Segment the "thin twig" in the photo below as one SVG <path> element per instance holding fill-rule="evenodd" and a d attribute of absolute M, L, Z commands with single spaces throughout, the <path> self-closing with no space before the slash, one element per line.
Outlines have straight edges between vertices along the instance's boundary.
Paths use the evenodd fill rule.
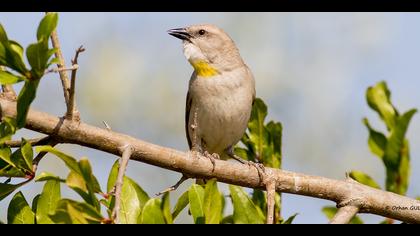
<path fill-rule="evenodd" d="M 177 183 L 170 187 L 169 187 L 166 189 L 162 191 L 155 194 L 157 196 L 163 195 L 165 193 L 170 192 L 175 190 L 184 182 L 190 178 L 188 177 L 187 176 L 183 174 L 181 178 L 177 182 Z"/>
<path fill-rule="evenodd" d="M 60 70 L 60 68 L 66 68 L 65 66 L 65 62 L 61 49 L 57 33 L 57 32 L 56 28 L 52 33 L 51 35 L 51 39 L 53 47 L 56 48 L 55 57 L 58 58 L 59 63 L 57 64 L 58 70 L 62 84 L 66 105 L 68 106 L 69 102 L 69 93 L 70 85 L 67 73 L 65 70 Z"/>
<path fill-rule="evenodd" d="M 80 53 L 85 51 L 85 49 L 81 45 L 76 51 L 74 58 L 71 62 L 72 62 L 72 66 L 74 66 L 77 68 L 74 70 L 72 70 L 71 77 L 71 82 L 69 94 L 69 102 L 67 108 L 66 118 L 72 120 L 80 120 L 80 115 L 78 111 L 77 110 L 75 100 L 75 89 L 76 77 L 78 65 L 78 58 Z"/>
<path fill-rule="evenodd" d="M 106 130 L 111 131 L 112 129 L 111 128 L 106 121 L 102 121 L 106 129 Z"/>
<path fill-rule="evenodd" d="M 276 184 L 274 179 L 271 179 L 266 182 L 267 194 L 267 224 L 273 224 L 274 222 L 274 218 L 275 200 L 275 195 L 276 191 L 275 190 Z"/>
<path fill-rule="evenodd" d="M 359 209 L 357 206 L 347 205 L 349 206 L 346 206 L 339 208 L 336 214 L 331 220 L 329 223 L 332 224 L 348 224 L 354 216 L 358 213 Z"/>
<path fill-rule="evenodd" d="M 60 68 L 53 68 L 46 70 L 45 69 L 44 75 L 51 73 L 56 73 L 68 71 L 73 71 L 78 69 L 78 65 L 72 65 L 71 67 L 67 68 L 62 67 Z"/>
<path fill-rule="evenodd" d="M 50 139 L 50 136 L 48 136 L 44 137 L 31 139 L 29 139 L 25 141 L 31 144 L 31 146 L 46 145 Z M 8 147 L 14 148 L 21 147 L 22 144 L 22 140 L 12 140 L 10 141 L 5 141 L 5 145 L 10 146 Z"/>
<path fill-rule="evenodd" d="M 131 145 L 126 145 L 123 149 L 123 151 L 122 156 L 120 160 L 117 178 L 115 184 L 115 205 L 112 213 L 112 217 L 115 221 L 116 224 L 118 224 L 120 219 L 119 215 L 121 202 L 121 194 L 123 182 L 123 180 L 125 173 L 126 168 L 129 160 L 133 151 Z"/>

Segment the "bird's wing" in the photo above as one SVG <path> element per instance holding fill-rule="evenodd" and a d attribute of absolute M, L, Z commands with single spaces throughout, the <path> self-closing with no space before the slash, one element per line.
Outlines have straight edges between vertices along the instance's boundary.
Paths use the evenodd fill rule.
<path fill-rule="evenodd" d="M 191 139 L 189 133 L 189 120 L 191 108 L 192 102 L 192 97 L 191 97 L 189 92 L 187 93 L 186 102 L 185 119 L 185 127 L 186 135 L 189 147 L 190 150 L 192 148 L 192 144 Z"/>

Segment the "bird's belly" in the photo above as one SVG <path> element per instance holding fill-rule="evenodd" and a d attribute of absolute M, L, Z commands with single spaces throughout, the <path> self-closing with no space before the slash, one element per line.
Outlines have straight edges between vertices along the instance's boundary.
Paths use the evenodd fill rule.
<path fill-rule="evenodd" d="M 215 96 L 209 96 L 201 98 L 196 105 L 200 111 L 197 112 L 197 123 L 198 128 L 197 133 L 198 137 L 201 138 L 207 151 L 221 155 L 224 150 L 230 146 L 236 144 L 241 138 L 245 131 L 250 116 L 251 108 L 251 99 L 237 92 L 231 91 L 231 93 Z M 190 118 L 193 118 L 193 112 Z"/>

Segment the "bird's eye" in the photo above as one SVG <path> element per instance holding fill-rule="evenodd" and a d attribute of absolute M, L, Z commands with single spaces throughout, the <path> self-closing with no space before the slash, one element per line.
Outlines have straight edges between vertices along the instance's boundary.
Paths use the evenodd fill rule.
<path fill-rule="evenodd" d="M 198 33 L 200 34 L 198 35 L 203 35 L 207 32 L 206 31 L 202 29 L 201 30 L 200 29 Z"/>

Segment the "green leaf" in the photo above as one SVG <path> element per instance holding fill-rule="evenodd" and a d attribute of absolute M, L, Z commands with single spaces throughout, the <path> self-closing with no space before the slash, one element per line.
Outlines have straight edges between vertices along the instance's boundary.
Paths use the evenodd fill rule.
<path fill-rule="evenodd" d="M 223 196 L 221 194 L 218 189 L 217 182 L 215 178 L 214 178 L 206 182 L 204 193 L 204 204 L 203 208 L 205 217 L 205 223 L 208 224 L 219 224 L 222 218 L 222 209 L 223 211 L 222 200 Z"/>
<path fill-rule="evenodd" d="M 26 177 L 26 172 L 28 172 L 32 173 L 32 169 L 31 167 L 29 171 L 24 169 L 28 169 L 25 163 L 21 154 L 20 149 L 16 150 L 12 155 L 11 150 L 11 149 L 7 147 L 2 147 L 4 148 L 0 148 L 0 176 L 11 177 Z"/>
<path fill-rule="evenodd" d="M 22 178 L 27 176 L 25 172 L 18 168 L 12 166 L 6 163 L 1 160 L 0 161 L 0 176 L 5 177 L 18 177 Z"/>
<path fill-rule="evenodd" d="M 30 169 L 32 173 L 32 166 L 33 152 L 31 144 L 24 139 L 22 138 L 21 152 L 24 160 L 29 171 Z"/>
<path fill-rule="evenodd" d="M 267 207 L 267 200 L 266 195 L 264 191 L 258 189 L 254 189 L 252 193 L 252 199 L 253 203 L 261 209 L 261 210 L 266 211 Z"/>
<path fill-rule="evenodd" d="M 37 39 L 40 40 L 44 39 L 48 39 L 53 31 L 56 27 L 58 22 L 58 14 L 56 13 L 47 13 L 41 21 L 38 27 L 37 34 Z"/>
<path fill-rule="evenodd" d="M 384 154 L 387 143 L 387 139 L 386 139 L 385 135 L 373 129 L 370 125 L 367 118 L 363 118 L 363 122 L 367 128 L 368 128 L 369 132 L 368 144 L 371 151 L 373 153 L 382 159 Z"/>
<path fill-rule="evenodd" d="M 18 96 L 17 103 L 17 113 L 16 120 L 18 129 L 19 128 L 23 128 L 26 122 L 27 113 L 28 113 L 31 104 L 35 98 L 36 94 L 36 91 L 39 84 L 39 80 L 29 80 L 31 81 L 26 81 Z"/>
<path fill-rule="evenodd" d="M 137 223 L 142 210 L 149 198 L 146 192 L 134 181 L 131 178 L 124 176 L 123 181 L 121 192 L 120 218 L 120 223 L 128 223 L 132 224 Z M 107 187 L 107 191 L 110 192 L 113 190 L 118 173 L 119 163 L 117 159 L 114 164 L 110 172 L 108 179 Z M 111 207 L 114 208 L 114 202 L 111 203 Z M 116 200 L 112 198 L 113 201 Z"/>
<path fill-rule="evenodd" d="M 9 40 L 9 44 L 11 49 L 17 53 L 20 57 L 21 60 L 23 60 L 23 54 L 24 50 L 22 46 L 17 42 L 12 40 Z"/>
<path fill-rule="evenodd" d="M 166 224 L 173 224 L 172 213 L 171 215 L 170 204 L 170 196 L 169 192 L 166 192 L 162 197 L 162 207 L 161 205 L 162 210 L 165 220 Z"/>
<path fill-rule="evenodd" d="M 97 193 L 101 192 L 101 190 L 98 182 L 94 175 L 93 175 L 91 166 L 88 160 L 86 159 L 81 159 L 78 164 L 80 169 L 90 197 L 90 199 L 89 203 L 91 204 L 99 210 L 100 208 L 100 204 L 97 198 L 96 199 L 95 193 Z"/>
<path fill-rule="evenodd" d="M 379 185 L 368 175 L 360 171 L 351 171 L 350 173 L 350 177 L 360 183 L 374 188 L 381 189 Z"/>
<path fill-rule="evenodd" d="M 249 159 L 250 154 L 249 156 L 249 151 L 247 149 L 235 146 L 234 149 L 234 153 L 238 156 L 245 160 L 249 160 L 250 158 Z"/>
<path fill-rule="evenodd" d="M 16 122 L 14 119 L 7 117 L 2 117 L 2 121 L 0 124 L 0 144 L 4 144 L 4 142 L 10 140 L 13 134 L 15 134 L 16 130 Z"/>
<path fill-rule="evenodd" d="M 6 32 L 3 27 L 1 23 L 0 26 L 0 43 L 3 42 L 7 42 L 8 40 L 8 38 Z"/>
<path fill-rule="evenodd" d="M 143 224 L 165 224 L 165 220 L 164 215 L 161 208 L 161 200 L 156 198 L 153 198 L 148 200 L 144 206 L 143 211 L 140 218 L 140 223 Z"/>
<path fill-rule="evenodd" d="M 0 66 L 5 66 L 10 68 L 18 72 L 23 75 L 27 75 L 28 74 L 28 70 L 25 65 L 22 58 L 21 54 L 20 45 L 13 41 L 0 41 Z"/>
<path fill-rule="evenodd" d="M 50 224 L 55 223 L 50 219 L 49 215 L 54 213 L 58 205 L 58 203 L 61 197 L 60 186 L 60 182 L 55 180 L 48 180 L 45 184 L 42 192 L 38 200 L 37 205 L 36 218 L 37 224 Z"/>
<path fill-rule="evenodd" d="M 298 214 L 299 213 L 295 213 L 295 214 L 291 216 L 285 221 L 280 224 L 292 224 L 293 221 Z"/>
<path fill-rule="evenodd" d="M 0 201 L 2 200 L 9 195 L 15 190 L 22 185 L 20 184 L 13 185 L 11 184 L 0 183 Z"/>
<path fill-rule="evenodd" d="M 417 199 L 415 200 L 420 200 L 420 196 L 419 196 L 415 198 Z"/>
<path fill-rule="evenodd" d="M 373 110 L 377 111 L 380 117 L 385 123 L 388 129 L 391 130 L 395 125 L 398 114 L 397 110 L 393 106 L 390 101 L 390 92 L 387 87 L 386 83 L 384 81 L 377 83 L 375 86 L 367 88 L 366 97 L 368 104 Z"/>
<path fill-rule="evenodd" d="M 140 202 L 142 208 L 146 202 L 150 199 L 148 195 L 135 181 L 130 178 L 126 176 L 125 175 L 123 182 L 122 195 L 124 195 L 124 186 L 126 182 L 127 182 L 130 187 L 134 190 Z M 108 178 L 107 187 L 107 192 L 111 192 L 115 184 L 116 179 L 118 174 L 119 163 L 117 159 L 113 165 Z"/>
<path fill-rule="evenodd" d="M 173 220 L 177 217 L 182 210 L 189 204 L 189 193 L 190 192 L 186 191 L 179 197 L 177 202 L 172 213 L 172 216 Z"/>
<path fill-rule="evenodd" d="M 27 145 L 26 143 L 26 147 L 17 149 L 16 151 L 12 153 L 10 157 L 10 161 L 12 162 L 12 166 L 16 167 L 16 168 L 21 170 L 22 172 L 30 174 L 30 175 L 33 174 L 32 165 L 32 157 Z M 24 155 L 23 153 L 25 153 L 25 157 Z M 30 147 L 29 147 L 30 149 L 32 148 Z"/>
<path fill-rule="evenodd" d="M 267 114 L 267 107 L 261 99 L 257 98 L 254 101 L 253 108 L 251 114 L 250 120 L 248 125 L 249 133 L 249 138 L 253 145 L 254 150 L 258 157 L 262 158 L 264 149 L 268 142 L 268 133 L 264 125 L 264 121 Z"/>
<path fill-rule="evenodd" d="M 75 172 L 80 175 L 82 175 L 82 173 L 79 167 L 78 163 L 75 158 L 72 157 L 52 147 L 48 145 L 44 145 L 46 146 L 39 146 L 35 148 L 35 151 L 39 153 L 44 152 L 48 152 L 53 154 L 61 159 L 66 165 L 69 169 L 74 171 Z"/>
<path fill-rule="evenodd" d="M 234 210 L 233 213 L 233 222 L 236 224 L 265 224 L 265 217 L 261 210 L 255 205 L 249 197 L 247 193 L 239 186 L 229 185 L 229 188 L 232 200 Z"/>
<path fill-rule="evenodd" d="M 16 167 L 16 166 L 12 160 L 11 159 L 11 149 L 7 147 L 3 147 L 5 148 L 0 148 L 0 159 L 7 163 L 8 164 L 14 167 Z"/>
<path fill-rule="evenodd" d="M 32 213 L 33 211 L 36 215 L 37 210 L 37 206 L 39 198 L 41 194 L 38 194 L 33 198 L 32 203 Z M 36 216 L 35 219 L 35 224 L 37 224 L 36 220 Z"/>
<path fill-rule="evenodd" d="M 35 216 L 23 195 L 20 191 L 19 192 L 15 194 L 10 203 L 8 209 L 7 217 L 8 221 L 8 224 L 34 224 L 35 222 Z"/>
<path fill-rule="evenodd" d="M 410 163 L 409 148 L 409 144 L 407 139 L 405 139 L 400 153 L 401 157 L 399 168 L 396 170 L 393 169 L 388 167 L 386 169 L 386 190 L 389 191 L 402 195 L 405 195 L 408 187 L 410 171 Z"/>
<path fill-rule="evenodd" d="M 68 175 L 66 179 L 66 183 L 68 187 L 72 189 L 76 192 L 81 196 L 83 200 L 92 205 L 94 205 L 94 202 L 93 204 L 91 196 L 88 192 L 87 186 L 85 181 L 81 175 L 72 170 Z"/>
<path fill-rule="evenodd" d="M 59 177 L 54 175 L 54 174 L 47 172 L 42 172 L 37 176 L 35 177 L 34 181 L 36 182 L 40 182 L 44 181 L 53 180 L 61 182 L 65 182 L 67 180 L 62 179 Z"/>
<path fill-rule="evenodd" d="M 401 155 L 400 155 L 403 150 L 404 137 L 408 128 L 409 123 L 412 117 L 417 111 L 416 109 L 412 109 L 396 119 L 396 123 L 394 128 L 391 131 L 385 151 L 384 160 L 385 165 L 393 170 L 397 171 L 401 160 Z"/>
<path fill-rule="evenodd" d="M 24 78 L 20 76 L 17 76 L 11 73 L 6 71 L 0 70 L 0 84 L 4 85 L 8 85 L 13 84 L 20 82 L 24 80 Z"/>
<path fill-rule="evenodd" d="M 264 164 L 270 167 L 275 168 L 281 168 L 282 154 L 281 148 L 282 146 L 282 126 L 280 122 L 276 122 L 270 121 L 266 126 L 268 133 L 270 134 L 269 145 L 272 151 L 271 150 L 271 155 L 267 156 L 268 157 L 264 160 Z"/>
<path fill-rule="evenodd" d="M 93 175 L 91 166 L 88 160 L 89 159 L 81 159 L 79 162 L 79 166 L 82 173 L 82 175 L 88 186 L 88 188 L 92 189 L 92 192 L 98 193 L 102 191 L 101 190 L 99 183 L 94 175 Z"/>
<path fill-rule="evenodd" d="M 49 215 L 50 219 L 55 223 L 68 224 L 96 224 L 101 223 L 104 218 L 102 216 L 95 208 L 88 204 L 74 201 L 69 199 L 61 199 L 58 203 L 55 213 Z"/>
<path fill-rule="evenodd" d="M 27 47 L 26 52 L 26 54 L 28 61 L 32 68 L 31 72 L 32 76 L 31 80 L 38 80 L 43 76 L 48 65 L 49 58 L 51 57 L 50 49 L 48 47 L 48 41 L 47 39 L 43 39 L 37 43 L 31 44 Z"/>
<path fill-rule="evenodd" d="M 330 220 L 334 217 L 337 212 L 337 208 L 333 206 L 327 206 L 322 208 L 322 212 L 326 215 L 326 217 Z M 358 216 L 354 216 L 350 222 L 348 223 L 353 224 L 363 224 L 363 222 Z"/>
<path fill-rule="evenodd" d="M 53 57 L 55 58 L 52 58 L 49 62 L 48 61 L 47 68 L 52 65 L 55 64 L 60 64 L 59 58 Z"/>
<path fill-rule="evenodd" d="M 196 224 L 203 224 L 205 223 L 204 212 L 204 188 L 197 184 L 193 184 L 190 188 L 188 192 L 190 208 L 190 211 Z"/>

